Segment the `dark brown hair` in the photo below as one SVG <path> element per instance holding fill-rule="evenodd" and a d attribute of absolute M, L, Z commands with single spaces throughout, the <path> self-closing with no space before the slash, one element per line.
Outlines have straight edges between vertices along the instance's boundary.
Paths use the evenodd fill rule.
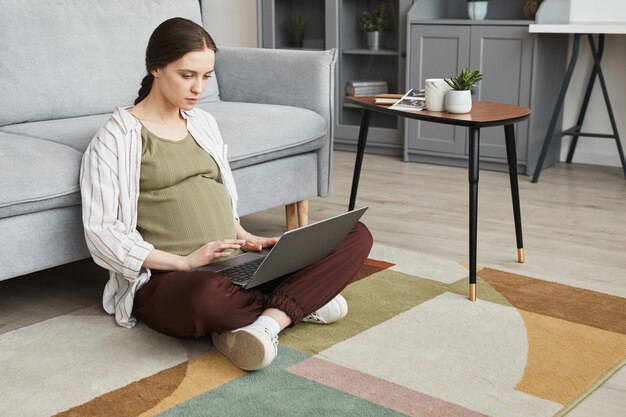
<path fill-rule="evenodd" d="M 138 96 L 134 103 L 135 105 L 142 101 L 149 93 L 153 85 L 154 77 L 151 72 L 152 70 L 165 67 L 166 65 L 179 59 L 187 53 L 193 51 L 203 50 L 207 48 L 217 52 L 218 49 L 213 40 L 203 27 L 190 20 L 184 18 L 176 17 L 167 20 L 161 23 L 153 32 L 149 40 L 146 50 L 145 63 L 148 74 L 143 79 L 138 94 Z"/>

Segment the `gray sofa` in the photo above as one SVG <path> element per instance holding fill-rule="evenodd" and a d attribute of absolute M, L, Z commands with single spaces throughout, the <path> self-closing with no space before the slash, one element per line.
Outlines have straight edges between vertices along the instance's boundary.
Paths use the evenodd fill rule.
<path fill-rule="evenodd" d="M 145 71 L 143 60 L 148 38 L 154 28 L 165 19 L 179 15 L 201 23 L 202 13 L 220 13 L 201 7 L 199 0 L 66 0 L 62 2 L 47 0 L 1 1 L 0 11 L 0 280 L 89 257 L 83 236 L 78 178 L 82 153 L 99 127 L 103 125 L 116 106 L 131 106 Z M 229 157 L 240 196 L 238 212 L 244 215 L 329 194 L 333 116 L 333 90 L 335 51 L 306 52 L 222 47 L 216 57 L 216 76 L 197 106 L 213 114 L 229 147 Z"/>

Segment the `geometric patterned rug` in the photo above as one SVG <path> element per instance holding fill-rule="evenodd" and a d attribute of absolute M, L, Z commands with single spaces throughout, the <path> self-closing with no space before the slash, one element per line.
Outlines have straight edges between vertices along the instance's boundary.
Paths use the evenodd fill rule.
<path fill-rule="evenodd" d="M 467 301 L 467 269 L 454 261 L 376 244 L 356 279 L 343 293 L 349 304 L 349 313 L 345 320 L 326 326 L 305 323 L 281 333 L 278 358 L 267 369 L 249 373 L 240 370 L 213 349 L 208 337 L 188 341 L 158 334 L 141 323 L 131 330 L 120 328 L 97 305 L 0 335 L 0 414 L 14 417 L 61 416 L 391 416 L 440 416 L 545 417 L 562 416 L 624 364 L 626 357 L 626 299 L 487 268 L 478 270 L 478 302 Z"/>

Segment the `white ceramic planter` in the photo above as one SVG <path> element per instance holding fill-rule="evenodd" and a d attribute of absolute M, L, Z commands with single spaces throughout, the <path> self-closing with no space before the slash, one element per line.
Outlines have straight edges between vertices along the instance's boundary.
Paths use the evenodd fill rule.
<path fill-rule="evenodd" d="M 488 8 L 488 0 L 482 1 L 470 1 L 467 3 L 468 7 L 468 14 L 471 20 L 483 20 L 486 16 Z"/>
<path fill-rule="evenodd" d="M 472 107 L 472 99 L 470 90 L 451 90 L 447 91 L 445 101 L 445 108 L 447 112 L 452 113 L 457 113 L 461 114 L 470 112 Z"/>

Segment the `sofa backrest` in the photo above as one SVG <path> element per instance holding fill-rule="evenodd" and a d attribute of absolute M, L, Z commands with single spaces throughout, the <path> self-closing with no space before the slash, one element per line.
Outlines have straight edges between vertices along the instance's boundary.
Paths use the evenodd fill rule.
<path fill-rule="evenodd" d="M 199 0 L 33 0 L 0 2 L 0 126 L 15 123 L 71 117 L 112 112 L 115 107 L 132 105 L 145 73 L 145 51 L 149 37 L 158 24 L 169 18 L 178 16 L 187 18 L 201 24 Z M 213 77 L 213 84 L 204 95 L 215 95 L 217 86 Z"/>

